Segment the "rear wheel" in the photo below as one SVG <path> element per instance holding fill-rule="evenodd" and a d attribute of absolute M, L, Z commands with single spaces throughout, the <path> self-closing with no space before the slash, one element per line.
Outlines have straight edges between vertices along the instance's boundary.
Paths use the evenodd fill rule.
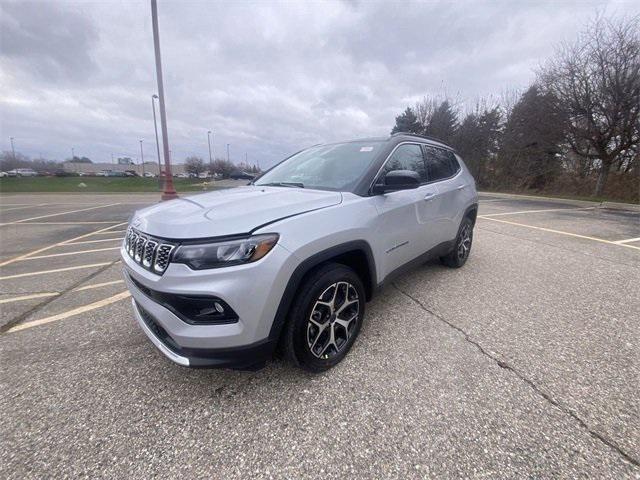
<path fill-rule="evenodd" d="M 471 249 L 473 237 L 473 223 L 471 219 L 466 216 L 462 221 L 454 247 L 450 253 L 440 258 L 441 262 L 445 265 L 452 268 L 460 268 L 465 264 L 469 256 Z"/>
<path fill-rule="evenodd" d="M 365 311 L 365 293 L 361 280 L 351 268 L 338 264 L 327 264 L 314 272 L 302 285 L 291 309 L 283 339 L 285 355 L 289 360 L 305 369 L 316 372 L 327 370 L 341 361 L 351 348 L 360 330 Z"/>

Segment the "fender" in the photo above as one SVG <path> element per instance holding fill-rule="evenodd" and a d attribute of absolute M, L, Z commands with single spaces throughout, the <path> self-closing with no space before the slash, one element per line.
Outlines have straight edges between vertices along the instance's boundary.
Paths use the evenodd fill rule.
<path fill-rule="evenodd" d="M 325 262 L 346 253 L 355 251 L 362 252 L 365 254 L 369 271 L 369 281 L 362 279 L 369 298 L 377 279 L 375 262 L 372 250 L 368 242 L 364 240 L 355 240 L 327 248 L 317 253 L 306 259 L 299 264 L 291 275 L 281 299 L 268 337 L 271 340 L 277 340 L 286 321 L 288 312 L 297 292 L 305 277 L 312 269 Z"/>

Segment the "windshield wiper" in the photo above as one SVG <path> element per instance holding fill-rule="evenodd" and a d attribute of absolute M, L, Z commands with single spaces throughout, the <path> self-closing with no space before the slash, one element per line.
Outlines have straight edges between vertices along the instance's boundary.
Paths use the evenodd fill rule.
<path fill-rule="evenodd" d="M 304 184 L 299 182 L 271 182 L 269 183 L 257 184 L 257 186 L 275 186 L 299 188 L 304 188 Z"/>

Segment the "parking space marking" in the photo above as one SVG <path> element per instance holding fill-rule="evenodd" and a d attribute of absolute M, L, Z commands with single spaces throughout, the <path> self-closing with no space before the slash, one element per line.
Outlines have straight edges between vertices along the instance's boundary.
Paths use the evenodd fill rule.
<path fill-rule="evenodd" d="M 553 233 L 579 238 L 595 241 L 608 244 L 640 250 L 640 247 L 619 243 L 599 238 L 593 237 L 552 229 L 525 224 L 492 218 L 488 217 L 484 215 L 479 215 L 478 218 L 522 227 Z"/>
<path fill-rule="evenodd" d="M 61 294 L 58 292 L 45 292 L 41 293 L 33 294 L 15 297 L 4 299 L 0 299 L 0 304 L 2 304 L 14 302 L 40 298 L 57 296 Z"/>
<path fill-rule="evenodd" d="M 78 292 L 102 287 L 107 286 L 124 283 L 124 280 L 114 280 L 116 281 L 102 282 L 103 283 L 92 284 L 77 288 L 72 290 L 74 292 Z"/>
<path fill-rule="evenodd" d="M 109 230 L 111 231 L 93 233 L 95 234 L 93 235 L 107 235 L 113 233 L 124 233 L 127 231 L 125 230 Z"/>
<path fill-rule="evenodd" d="M 70 242 L 65 245 L 76 245 L 89 244 L 107 242 L 119 241 L 123 239 L 125 237 L 116 237 L 118 238 L 101 239 L 97 240 L 93 240 L 77 242 Z"/>
<path fill-rule="evenodd" d="M 32 256 L 21 259 L 20 261 L 25 261 L 42 259 L 49 258 L 76 255 L 108 251 L 119 250 L 121 247 L 109 247 L 107 248 L 84 250 L 71 252 L 67 252 L 55 254 L 44 255 L 36 256 Z"/>
<path fill-rule="evenodd" d="M 106 306 L 124 299 L 130 297 L 128 290 L 120 293 L 102 300 L 91 303 L 65 312 L 40 319 L 20 324 L 17 325 L 8 329 L 7 333 L 15 332 L 26 329 L 64 319 Z"/>
<path fill-rule="evenodd" d="M 639 242 L 640 241 L 640 237 L 638 237 L 636 238 L 627 239 L 623 240 L 616 241 L 613 243 L 620 244 L 624 244 L 628 243 Z"/>
<path fill-rule="evenodd" d="M 506 212 L 490 214 L 483 214 L 482 217 L 491 217 L 509 215 L 513 215 L 531 213 L 553 212 L 556 211 L 566 211 L 585 210 L 594 209 L 598 207 L 593 206 L 591 207 L 565 208 L 544 209 L 536 210 L 530 210 L 511 212 Z"/>
<path fill-rule="evenodd" d="M 113 203 L 111 204 L 101 205 L 80 209 L 63 212 L 56 213 L 44 215 L 18 220 L 11 222 L 4 223 L 0 223 L 0 226 L 17 224 L 27 222 L 34 220 L 69 214 L 82 212 L 92 210 L 103 208 L 107 208 L 113 206 L 120 205 L 120 203 Z"/>
<path fill-rule="evenodd" d="M 56 243 L 10 259 L 0 262 L 0 267 L 22 260 L 24 258 L 29 257 L 68 243 L 86 238 L 91 236 L 95 234 L 111 230 L 113 228 L 124 225 L 128 222 L 121 222 L 102 229 L 75 237 L 61 242 Z"/>
<path fill-rule="evenodd" d="M 45 203 L 42 204 L 34 204 L 26 205 L 10 208 L 4 209 L 0 209 L 0 213 L 4 213 L 9 211 L 13 211 L 22 209 L 39 207 L 49 205 Z"/>
<path fill-rule="evenodd" d="M 114 262 L 103 262 L 99 263 L 89 264 L 84 265 L 69 267 L 62 268 L 58 269 L 38 271 L 11 275 L 5 276 L 0 277 L 0 281 L 31 276 L 43 275 L 46 274 L 62 272 L 83 269 L 110 265 Z"/>

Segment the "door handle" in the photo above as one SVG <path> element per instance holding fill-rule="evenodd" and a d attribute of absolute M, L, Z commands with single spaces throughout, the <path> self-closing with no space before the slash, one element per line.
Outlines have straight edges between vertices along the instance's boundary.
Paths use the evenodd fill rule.
<path fill-rule="evenodd" d="M 431 192 L 424 195 L 424 201 L 429 201 L 433 199 L 436 195 L 435 193 Z"/>

